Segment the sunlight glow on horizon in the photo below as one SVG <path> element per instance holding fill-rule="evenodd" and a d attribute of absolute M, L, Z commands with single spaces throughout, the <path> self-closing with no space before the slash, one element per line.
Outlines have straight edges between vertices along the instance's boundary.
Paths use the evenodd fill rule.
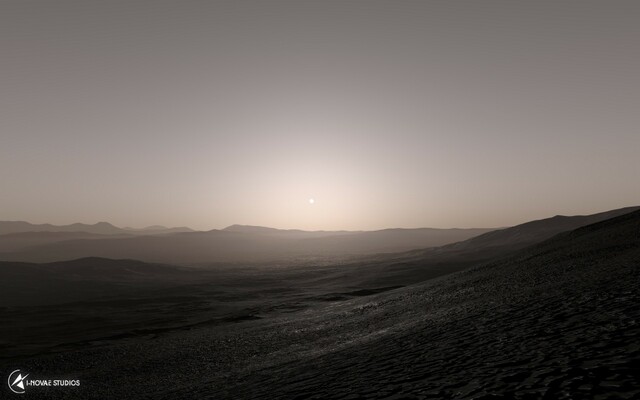
<path fill-rule="evenodd" d="M 640 55 L 638 51 L 640 2 L 617 3 L 613 7 L 603 2 L 512 2 L 507 8 L 503 1 L 455 2 L 319 1 L 169 2 L 160 7 L 147 0 L 128 2 L 73 2 L 2 2 L 0 48 L 3 56 L 0 131 L 0 186 L 2 190 L 0 219 L 60 224 L 105 220 L 119 226 L 187 226 L 201 230 L 239 224 L 310 230 L 369 230 L 399 227 L 484 228 L 507 226 L 549 216 L 587 214 L 640 204 L 640 185 L 633 185 L 640 170 L 639 136 Z"/>

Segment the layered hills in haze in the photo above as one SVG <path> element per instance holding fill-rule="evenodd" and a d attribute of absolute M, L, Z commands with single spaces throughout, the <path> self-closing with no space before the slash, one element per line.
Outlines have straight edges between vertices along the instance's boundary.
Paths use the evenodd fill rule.
<path fill-rule="evenodd" d="M 400 253 L 381 255 L 360 259 L 352 263 L 344 270 L 346 275 L 353 275 L 348 279 L 357 279 L 362 285 L 404 285 L 430 279 L 465 269 L 471 266 L 507 255 L 525 247 L 537 244 L 558 234 L 629 213 L 640 210 L 640 207 L 628 207 L 585 216 L 558 216 L 529 222 L 508 228 L 491 231 L 466 240 L 441 246 Z"/>
<path fill-rule="evenodd" d="M 491 229 L 436 229 L 430 228 L 408 229 L 389 229 L 377 231 L 317 231 L 283 230 L 261 227 L 234 225 L 224 229 L 199 232 L 168 233 L 152 235 L 145 232 L 120 232 L 114 236 L 86 236 L 70 237 L 68 233 L 47 236 L 31 233 L 19 238 L 16 234 L 0 236 L 0 260 L 40 262 L 59 261 L 85 257 L 126 258 L 150 262 L 186 264 L 225 262 L 267 262 L 289 260 L 293 258 L 358 256 L 366 254 L 398 252 L 447 244 L 463 240 L 491 231 Z"/>
<path fill-rule="evenodd" d="M 24 221 L 0 221 L 0 235 L 16 233 L 35 232 L 83 232 L 93 234 L 107 235 L 130 234 L 159 234 L 183 232 L 190 232 L 194 230 L 184 227 L 167 228 L 163 226 L 157 225 L 139 229 L 127 227 L 121 228 L 115 226 L 107 222 L 99 222 L 95 224 L 90 224 L 76 223 L 68 225 L 37 224 L 33 224 Z"/>
<path fill-rule="evenodd" d="M 378 255 L 372 262 L 382 262 L 387 266 L 392 258 L 397 260 L 397 265 L 408 267 L 428 261 L 429 265 L 455 269 L 542 241 L 556 234 L 633 211 L 639 207 L 629 207 L 586 216 L 557 216 L 503 229 L 389 229 L 374 231 L 318 231 L 284 230 L 265 227 L 234 225 L 221 230 L 181 232 L 189 228 L 176 228 L 152 227 L 140 230 L 122 229 L 106 223 L 91 225 L 74 224 L 62 227 L 47 225 L 30 226 L 26 223 L 0 222 L 0 227 L 6 232 L 13 226 L 14 233 L 0 235 L 0 261 L 50 262 L 89 257 L 99 257 L 117 259 L 134 259 L 146 262 L 186 265 L 213 263 L 237 263 L 270 262 L 357 257 Z M 40 229 L 45 232 L 25 232 L 24 229 Z M 74 229 L 87 229 L 82 234 Z"/>

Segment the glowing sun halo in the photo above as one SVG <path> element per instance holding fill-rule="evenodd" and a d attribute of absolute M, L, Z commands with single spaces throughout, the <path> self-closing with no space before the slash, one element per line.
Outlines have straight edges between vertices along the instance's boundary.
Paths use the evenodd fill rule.
<path fill-rule="evenodd" d="M 309 204 L 313 205 L 315 203 L 315 199 L 313 198 L 309 198 L 308 203 L 309 201 Z"/>

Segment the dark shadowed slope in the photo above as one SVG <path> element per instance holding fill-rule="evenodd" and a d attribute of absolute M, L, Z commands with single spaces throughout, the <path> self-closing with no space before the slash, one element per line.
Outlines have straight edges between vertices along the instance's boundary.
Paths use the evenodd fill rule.
<path fill-rule="evenodd" d="M 200 277 L 197 270 L 160 264 L 149 264 L 133 260 L 115 260 L 96 258 L 85 258 L 70 261 L 41 264 L 14 262 L 0 262 L 0 307 L 61 304 L 62 303 L 128 294 L 135 292 L 140 293 L 148 284 L 155 288 L 172 286 L 195 281 Z"/>
<path fill-rule="evenodd" d="M 337 398 L 527 399 L 532 398 L 637 398 L 640 392 L 640 347 L 637 342 L 640 331 L 640 212 L 634 212 L 563 234 L 497 261 L 429 282 L 366 297 L 319 306 L 301 313 L 238 323 L 220 328 L 210 327 L 158 336 L 129 343 L 20 360 L 20 368 L 41 373 L 53 371 L 83 380 L 83 386 L 75 391 L 47 391 L 58 398 L 245 398 L 250 399 Z M 9 367 L 6 360 L 0 366 Z"/>

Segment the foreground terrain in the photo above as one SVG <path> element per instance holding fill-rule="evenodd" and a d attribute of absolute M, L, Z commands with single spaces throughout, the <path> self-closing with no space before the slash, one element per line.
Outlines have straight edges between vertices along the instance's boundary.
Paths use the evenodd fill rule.
<path fill-rule="evenodd" d="M 588 398 L 621 399 L 640 397 L 640 344 L 636 341 L 640 333 L 640 294 L 640 212 L 634 212 L 558 235 L 551 239 L 458 273 L 399 288 L 336 297 L 309 305 L 294 312 L 257 313 L 220 324 L 194 325 L 182 330 L 149 331 L 112 341 L 74 347 L 66 351 L 0 359 L 2 372 L 19 368 L 32 374 L 81 379 L 82 385 L 76 388 L 29 388 L 30 394 L 58 398 L 468 398 L 481 399 L 510 398 Z"/>

